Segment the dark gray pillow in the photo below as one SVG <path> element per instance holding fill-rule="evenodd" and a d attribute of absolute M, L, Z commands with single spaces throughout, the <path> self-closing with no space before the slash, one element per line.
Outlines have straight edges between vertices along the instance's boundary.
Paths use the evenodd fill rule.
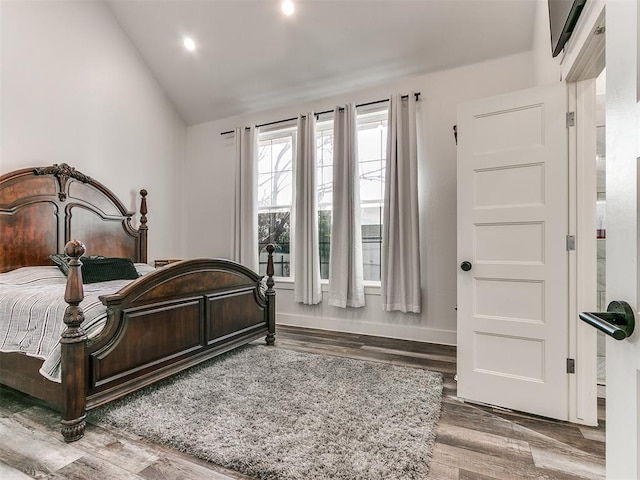
<path fill-rule="evenodd" d="M 81 268 L 82 272 L 83 283 L 86 284 L 116 280 L 138 279 L 139 275 L 132 260 L 128 258 L 105 257 L 101 258 L 83 257 L 81 260 L 83 264 Z"/>
<path fill-rule="evenodd" d="M 94 283 L 113 280 L 136 279 L 139 275 L 131 259 L 125 258 L 94 256 L 80 257 L 82 264 L 81 270 L 84 284 Z M 54 254 L 49 257 L 66 276 L 69 272 L 69 264 L 72 258 L 64 254 Z"/>

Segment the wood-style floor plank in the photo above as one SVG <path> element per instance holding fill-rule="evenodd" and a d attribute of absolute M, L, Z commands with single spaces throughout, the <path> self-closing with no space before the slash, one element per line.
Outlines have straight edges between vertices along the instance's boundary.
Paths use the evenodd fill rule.
<path fill-rule="evenodd" d="M 509 459 L 510 461 L 525 464 L 534 465 L 529 443 L 524 441 L 484 432 L 480 432 L 471 428 L 464 428 L 444 423 L 440 423 L 437 433 L 437 439 L 439 443 L 485 454 L 485 455 L 498 457 L 504 460 Z"/>
<path fill-rule="evenodd" d="M 492 477 L 469 471 L 462 469 L 459 472 L 459 480 L 496 480 L 496 477 Z"/>
<path fill-rule="evenodd" d="M 430 470 L 428 475 L 427 480 L 459 480 L 459 469 L 442 463 L 434 459 L 432 459 L 430 466 Z"/>
<path fill-rule="evenodd" d="M 510 411 L 466 403 L 456 398 L 456 347 L 294 327 L 278 326 L 276 348 L 360 359 L 442 372 L 444 382 L 442 410 L 428 480 L 482 480 L 529 479 L 554 480 L 604 479 L 604 400 L 599 403 L 600 427 L 585 427 Z M 130 432 L 88 424 L 85 439 L 68 445 L 61 439 L 58 414 L 19 392 L 0 386 L 0 479 L 23 480 L 27 478 L 66 479 L 82 479 L 209 480 L 252 480 L 247 476 L 150 442 Z"/>
<path fill-rule="evenodd" d="M 0 461 L 0 478 L 4 480 L 29 480 L 34 477 L 27 475 L 21 471 L 4 463 L 4 462 Z"/>
<path fill-rule="evenodd" d="M 25 473 L 32 474 L 43 472 L 48 473 L 54 472 L 77 460 L 85 454 L 79 449 L 71 445 L 67 445 L 62 442 L 57 442 L 50 436 L 38 430 L 28 428 L 12 417 L 0 419 L 0 460 L 17 467 Z"/>
<path fill-rule="evenodd" d="M 122 468 L 117 464 L 107 462 L 89 454 L 87 454 L 76 461 L 63 467 L 47 477 L 47 479 L 56 480 L 85 480 L 90 479 L 113 480 L 141 480 L 143 478 Z"/>
<path fill-rule="evenodd" d="M 187 458 L 183 458 L 173 455 L 168 455 L 161 458 L 139 473 L 141 477 L 147 480 L 173 480 L 177 478 L 184 480 L 229 480 L 230 478 L 239 479 L 250 479 L 252 478 L 240 474 L 236 474 L 229 472 L 226 474 L 211 468 L 211 466 L 204 466 L 194 462 Z"/>
<path fill-rule="evenodd" d="M 436 442 L 434 450 L 434 458 L 438 458 L 441 462 L 459 469 L 503 480 L 529 480 L 545 478 L 560 480 L 586 480 L 582 477 L 568 472 L 557 471 L 551 471 L 537 466 L 533 467 L 528 464 L 524 464 L 492 455 L 487 455 L 483 453 L 443 444 Z"/>
<path fill-rule="evenodd" d="M 578 457 L 549 449 L 541 449 L 532 445 L 531 450 L 534 460 L 536 466 L 545 469 L 561 472 L 572 472 L 580 478 L 587 480 L 591 479 L 596 480 L 603 478 L 605 471 L 604 461 L 600 462 L 595 459 L 590 459 L 582 457 Z"/>
<path fill-rule="evenodd" d="M 605 440 L 605 434 L 604 430 L 596 429 L 585 427 L 578 427 L 583 437 L 589 440 L 600 442 L 604 444 Z"/>

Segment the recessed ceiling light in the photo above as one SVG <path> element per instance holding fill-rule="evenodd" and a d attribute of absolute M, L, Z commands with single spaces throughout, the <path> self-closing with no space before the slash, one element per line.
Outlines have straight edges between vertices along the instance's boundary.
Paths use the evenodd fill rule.
<path fill-rule="evenodd" d="M 294 12 L 294 5 L 292 0 L 283 0 L 281 6 L 283 13 L 287 16 L 291 16 Z"/>
<path fill-rule="evenodd" d="M 187 50 L 191 51 L 195 51 L 196 47 L 195 41 L 190 37 L 185 37 L 183 41 L 184 46 Z"/>

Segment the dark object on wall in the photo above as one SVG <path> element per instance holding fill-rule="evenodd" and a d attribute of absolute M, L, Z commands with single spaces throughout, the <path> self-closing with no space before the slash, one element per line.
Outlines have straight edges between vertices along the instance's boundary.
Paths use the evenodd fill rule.
<path fill-rule="evenodd" d="M 453 127 L 454 137 L 456 145 L 458 144 L 458 140 L 457 125 L 454 125 Z"/>
<path fill-rule="evenodd" d="M 564 46 L 571 36 L 578 20 L 587 0 L 548 0 L 552 56 L 555 57 L 561 52 Z"/>

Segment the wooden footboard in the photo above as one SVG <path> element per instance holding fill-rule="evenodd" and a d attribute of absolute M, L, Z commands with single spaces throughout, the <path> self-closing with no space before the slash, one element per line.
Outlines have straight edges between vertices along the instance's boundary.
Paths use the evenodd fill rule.
<path fill-rule="evenodd" d="M 99 336 L 89 342 L 81 329 L 82 313 L 78 306 L 82 298 L 82 283 L 79 258 L 85 251 L 78 241 L 67 244 L 66 252 L 72 259 L 65 298 L 69 305 L 65 319 L 67 327 L 62 336 L 62 386 L 63 394 L 62 432 L 66 441 L 81 439 L 84 432 L 86 410 L 99 406 L 264 335 L 268 344 L 273 344 L 275 337 L 275 294 L 273 278 L 273 245 L 268 246 L 267 287 L 263 292 L 262 277 L 237 263 L 218 259 L 202 259 L 177 262 L 152 272 L 133 282 L 116 294 L 100 297 L 107 307 L 108 317 L 106 326 Z"/>

